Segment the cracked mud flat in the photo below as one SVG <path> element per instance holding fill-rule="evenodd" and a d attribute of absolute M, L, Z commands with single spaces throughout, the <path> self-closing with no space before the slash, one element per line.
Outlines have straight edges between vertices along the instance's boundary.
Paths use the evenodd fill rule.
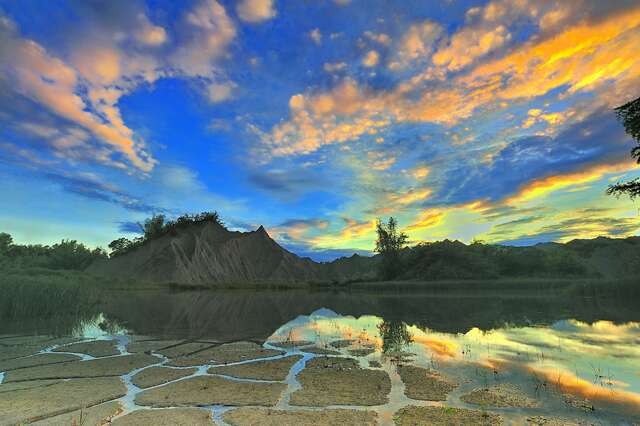
<path fill-rule="evenodd" d="M 450 425 L 463 426 L 487 425 L 488 426 L 501 425 L 502 421 L 500 415 L 475 410 L 447 407 L 426 407 L 408 406 L 395 413 L 394 417 L 394 421 L 397 426 L 448 426 Z"/>
<path fill-rule="evenodd" d="M 97 341 L 83 342 L 60 346 L 54 349 L 53 352 L 69 352 L 86 354 L 96 358 L 117 355 L 121 353 L 116 346 L 116 342 L 112 340 L 99 340 Z"/>
<path fill-rule="evenodd" d="M 270 345 L 276 347 L 286 349 L 290 349 L 297 348 L 305 346 L 309 346 L 314 344 L 315 343 L 311 341 L 301 340 L 294 340 L 290 341 L 278 341 L 270 342 Z"/>
<path fill-rule="evenodd" d="M 118 398 L 126 395 L 126 388 L 119 377 L 79 379 L 67 381 L 61 381 L 48 386 L 34 387 L 2 393 L 0 400 L 0 424 L 12 425 L 32 422 L 78 410 Z"/>
<path fill-rule="evenodd" d="M 166 340 L 152 339 L 148 338 L 148 340 L 141 338 L 136 338 L 134 335 L 130 340 L 126 347 L 128 352 L 132 353 L 149 352 L 154 351 L 158 351 L 162 349 L 172 347 L 182 342 L 179 340 Z"/>
<path fill-rule="evenodd" d="M 207 371 L 211 374 L 220 374 L 239 378 L 277 381 L 281 381 L 285 380 L 294 364 L 300 360 L 302 356 L 296 355 L 273 360 L 267 360 L 230 366 L 212 367 Z"/>
<path fill-rule="evenodd" d="M 280 383 L 264 383 L 244 381 L 238 381 L 212 376 L 200 376 L 192 378 L 181 380 L 159 387 L 144 391 L 136 396 L 135 403 L 139 405 L 158 407 L 207 405 L 217 405 L 240 406 L 250 405 L 263 406 L 274 406 L 287 385 Z"/>
<path fill-rule="evenodd" d="M 432 370 L 424 368 L 408 365 L 398 366 L 397 370 L 401 378 L 405 385 L 405 395 L 410 398 L 418 400 L 433 401 L 445 401 L 449 393 L 457 387 L 457 384 L 445 379 L 438 373 Z"/>
<path fill-rule="evenodd" d="M 132 426 L 143 425 L 166 426 L 190 426 L 213 425 L 210 411 L 196 408 L 175 408 L 173 409 L 144 410 L 138 410 L 118 418 L 110 424 L 114 426 Z"/>
<path fill-rule="evenodd" d="M 527 425 L 536 426 L 580 426 L 581 424 L 577 422 L 564 418 L 556 417 L 534 416 L 526 419 Z"/>
<path fill-rule="evenodd" d="M 306 347 L 301 349 L 302 352 L 320 355 L 338 355 L 342 354 L 338 351 L 328 348 L 323 347 L 319 347 L 315 346 L 317 347 Z"/>
<path fill-rule="evenodd" d="M 291 395 L 290 405 L 307 406 L 353 405 L 368 406 L 385 404 L 388 400 L 388 395 L 391 389 L 390 379 L 386 372 L 360 368 L 356 360 L 349 358 L 340 358 L 318 357 L 307 362 L 305 367 L 297 377 L 302 387 Z"/>
<path fill-rule="evenodd" d="M 38 366 L 8 371 L 5 377 L 5 383 L 20 381 L 43 379 L 74 378 L 104 377 L 107 376 L 121 376 L 133 370 L 158 362 L 158 358 L 148 355 L 127 355 L 84 361 L 75 361 L 57 364 Z"/>
<path fill-rule="evenodd" d="M 121 406 L 119 402 L 115 401 L 111 401 L 91 407 L 52 417 L 31 424 L 41 426 L 79 425 L 83 425 L 87 426 L 100 425 L 107 423 L 121 411 Z"/>
<path fill-rule="evenodd" d="M 174 381 L 181 378 L 194 374 L 197 370 L 196 368 L 190 368 L 180 369 L 157 366 L 159 367 L 150 367 L 143 370 L 133 376 L 131 382 L 136 386 L 140 388 L 146 388 Z"/>
<path fill-rule="evenodd" d="M 168 365 L 177 366 L 193 366 L 207 364 L 225 364 L 242 361 L 284 355 L 284 351 L 269 349 L 252 342 L 236 342 L 213 346 L 209 343 L 209 347 L 190 355 L 176 358 L 170 361 Z"/>
<path fill-rule="evenodd" d="M 66 354 L 60 354 L 46 353 L 20 358 L 16 358 L 4 361 L 0 361 L 0 371 L 7 371 L 29 367 L 46 365 L 49 364 L 54 364 L 71 361 L 75 361 L 80 359 L 80 357 L 76 355 Z"/>
<path fill-rule="evenodd" d="M 369 411 L 342 409 L 319 410 L 315 411 L 308 410 L 292 411 L 265 409 L 246 408 L 239 408 L 224 413 L 223 418 L 225 422 L 232 426 L 249 426 L 253 425 L 272 426 L 323 426 L 346 425 L 377 425 L 377 417 L 376 413 Z"/>
<path fill-rule="evenodd" d="M 510 408 L 532 408 L 540 406 L 537 401 L 527 396 L 518 386 L 512 384 L 505 383 L 485 388 L 477 388 L 459 398 L 464 402 L 485 407 Z"/>

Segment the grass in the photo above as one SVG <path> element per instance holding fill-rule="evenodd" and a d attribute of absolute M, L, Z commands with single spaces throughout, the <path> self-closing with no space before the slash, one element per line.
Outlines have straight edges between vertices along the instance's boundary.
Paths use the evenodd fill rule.
<path fill-rule="evenodd" d="M 9 270 L 0 276 L 0 291 L 3 295 L 0 299 L 0 318 L 7 319 L 17 319 L 38 317 L 44 319 L 65 315 L 83 316 L 86 312 L 93 311 L 99 302 L 100 286 L 97 279 L 89 275 L 75 271 L 56 271 L 39 268 L 31 268 L 18 271 Z"/>

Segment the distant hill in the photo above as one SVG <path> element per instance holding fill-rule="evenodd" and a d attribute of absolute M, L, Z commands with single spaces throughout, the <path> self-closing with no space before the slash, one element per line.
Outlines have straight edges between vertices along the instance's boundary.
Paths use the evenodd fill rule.
<path fill-rule="evenodd" d="M 317 263 L 308 258 L 302 258 L 286 250 L 271 238 L 262 226 L 251 232 L 230 231 L 217 222 L 194 223 L 147 241 L 123 254 L 108 259 L 96 261 L 86 270 L 96 275 L 189 286 L 205 286 L 310 283 L 343 283 L 349 281 L 375 280 L 378 257 L 353 256 L 341 258 L 329 263 Z M 516 278 L 619 278 L 640 277 L 640 237 L 617 239 L 600 237 L 592 240 L 575 240 L 565 244 L 547 243 L 526 247 L 478 244 L 467 245 L 460 242 L 447 240 L 404 249 L 401 258 L 403 265 L 398 280 L 420 281 Z"/>
<path fill-rule="evenodd" d="M 557 243 L 544 243 L 526 247 L 519 247 L 499 245 L 474 244 L 466 245 L 458 241 L 443 241 L 419 245 L 415 247 L 405 249 L 402 255 L 404 272 L 397 278 L 403 280 L 448 280 L 514 278 L 599 278 L 608 279 L 640 277 L 640 237 L 631 237 L 624 239 L 614 239 L 603 237 L 589 240 L 573 240 L 565 244 Z"/>

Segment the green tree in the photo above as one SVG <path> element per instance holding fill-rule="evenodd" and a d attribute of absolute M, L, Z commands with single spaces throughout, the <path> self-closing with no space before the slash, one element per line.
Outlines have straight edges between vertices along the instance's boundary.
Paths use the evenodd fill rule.
<path fill-rule="evenodd" d="M 401 271 L 401 260 L 400 255 L 401 251 L 407 242 L 409 236 L 397 230 L 397 221 L 391 216 L 385 225 L 379 218 L 376 223 L 377 237 L 375 251 L 382 256 L 381 262 L 379 264 L 379 275 L 384 280 L 394 279 Z"/>
<path fill-rule="evenodd" d="M 13 244 L 13 240 L 11 235 L 3 232 L 4 233 L 0 233 L 0 254 L 4 254 L 7 253 Z"/>
<path fill-rule="evenodd" d="M 636 142 L 636 146 L 632 148 L 631 153 L 632 158 L 636 159 L 637 163 L 640 164 L 640 97 L 619 107 L 615 108 L 615 112 L 618 119 L 624 126 L 625 130 Z M 640 178 L 636 178 L 625 182 L 620 181 L 615 184 L 610 186 L 607 190 L 607 194 L 617 196 L 624 195 L 628 195 L 631 199 L 640 196 Z"/>
<path fill-rule="evenodd" d="M 128 239 L 123 237 L 118 239 L 111 241 L 108 246 L 110 250 L 110 256 L 113 257 L 120 255 L 126 252 L 130 247 L 133 243 Z"/>
<path fill-rule="evenodd" d="M 82 270 L 89 266 L 93 261 L 99 258 L 105 258 L 106 255 L 102 249 L 91 250 L 81 243 L 79 243 L 75 240 L 62 240 L 61 242 L 51 246 L 48 255 L 48 267 L 52 269 Z"/>
<path fill-rule="evenodd" d="M 150 218 L 146 219 L 144 223 L 138 224 L 143 232 L 145 240 L 150 240 L 161 236 L 166 232 L 165 225 L 166 225 L 165 221 L 166 219 L 164 215 L 160 214 L 155 214 Z"/>

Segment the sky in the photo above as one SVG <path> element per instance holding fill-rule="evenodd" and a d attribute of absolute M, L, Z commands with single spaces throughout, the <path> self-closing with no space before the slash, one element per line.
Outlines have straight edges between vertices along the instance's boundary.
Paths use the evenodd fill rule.
<path fill-rule="evenodd" d="M 294 253 L 323 261 L 356 252 L 366 254 L 374 247 L 376 218 L 395 217 L 412 243 L 448 239 L 517 245 L 603 236 L 624 237 L 639 234 L 638 206 L 628 199 L 606 196 L 607 185 L 639 175 L 629 153 L 634 143 L 616 119 L 613 108 L 640 96 L 640 3 L 635 1 L 557 0 L 440 0 L 193 0 L 177 2 L 166 0 L 0 0 L 0 230 L 12 234 L 16 242 L 50 244 L 67 237 L 105 248 L 112 239 L 136 236 L 136 223 L 153 214 L 175 215 L 217 210 L 230 229 L 251 230 L 263 224 L 271 236 Z"/>

